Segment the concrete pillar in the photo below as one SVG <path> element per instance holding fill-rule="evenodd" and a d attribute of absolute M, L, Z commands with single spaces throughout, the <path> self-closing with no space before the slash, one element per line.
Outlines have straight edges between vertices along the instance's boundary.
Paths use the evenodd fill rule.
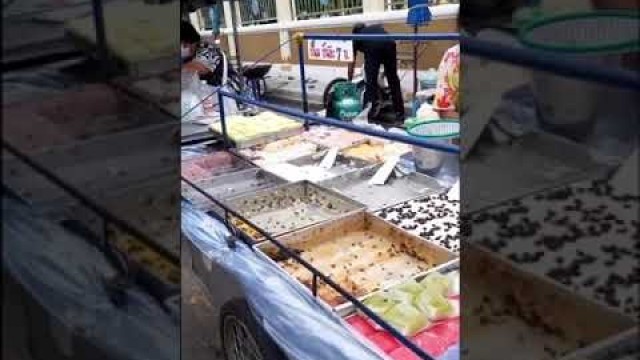
<path fill-rule="evenodd" d="M 226 29 L 230 30 L 232 22 L 232 4 L 230 0 L 223 0 L 223 9 L 225 20 L 225 25 Z M 229 49 L 229 56 L 236 56 L 236 47 L 232 32 L 227 35 L 227 41 Z"/>
<path fill-rule="evenodd" d="M 290 0 L 276 0 L 276 15 L 278 23 L 289 22 L 293 20 L 293 11 Z M 291 43 L 288 43 L 281 47 L 280 51 L 281 57 L 283 61 L 288 61 L 291 57 Z M 282 43 L 289 40 L 291 34 L 286 30 L 280 30 L 279 33 L 279 37 L 280 43 Z"/>
<path fill-rule="evenodd" d="M 386 0 L 363 0 L 362 5 L 363 3 L 363 13 L 382 12 L 386 10 L 385 7 Z"/>

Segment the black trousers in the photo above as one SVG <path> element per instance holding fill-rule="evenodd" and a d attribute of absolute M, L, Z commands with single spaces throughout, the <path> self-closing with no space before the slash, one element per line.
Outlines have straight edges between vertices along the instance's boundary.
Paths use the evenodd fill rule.
<path fill-rule="evenodd" d="M 366 81 L 365 103 L 372 102 L 370 114 L 375 117 L 381 108 L 380 99 L 380 91 L 378 83 L 378 76 L 381 66 L 383 66 L 387 81 L 390 89 L 394 111 L 397 116 L 404 116 L 404 104 L 401 91 L 400 82 L 397 71 L 397 53 L 395 43 L 393 46 L 389 46 L 365 53 L 365 62 L 364 66 Z"/>

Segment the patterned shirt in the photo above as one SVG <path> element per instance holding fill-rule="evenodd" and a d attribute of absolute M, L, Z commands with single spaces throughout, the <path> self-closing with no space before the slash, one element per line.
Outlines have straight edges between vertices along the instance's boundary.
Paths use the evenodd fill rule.
<path fill-rule="evenodd" d="M 455 45 L 446 51 L 440 63 L 438 70 L 438 77 L 434 102 L 433 103 L 433 108 L 438 111 L 457 111 L 459 108 L 459 85 L 460 63 L 460 45 Z"/>

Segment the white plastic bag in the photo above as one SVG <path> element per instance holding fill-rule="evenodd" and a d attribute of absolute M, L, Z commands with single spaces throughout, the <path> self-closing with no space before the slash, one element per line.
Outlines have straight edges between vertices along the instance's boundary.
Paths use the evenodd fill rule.
<path fill-rule="evenodd" d="M 353 120 L 353 124 L 360 125 L 367 125 L 369 124 L 368 120 L 368 116 L 369 112 L 371 109 L 371 104 L 369 103 L 362 112 L 357 115 Z"/>
<path fill-rule="evenodd" d="M 199 81 L 197 73 L 188 71 L 182 71 L 181 76 L 181 121 L 191 121 L 201 116 L 202 116 L 202 108 L 198 106 L 199 98 Z"/>

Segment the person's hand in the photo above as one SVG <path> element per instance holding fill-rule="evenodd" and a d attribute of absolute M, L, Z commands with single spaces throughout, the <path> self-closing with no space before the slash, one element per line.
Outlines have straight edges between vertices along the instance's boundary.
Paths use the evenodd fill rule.
<path fill-rule="evenodd" d="M 208 73 L 212 71 L 208 68 L 208 67 L 196 60 L 193 60 L 183 65 L 183 69 L 187 71 L 191 71 L 196 73 L 199 75 L 203 75 Z"/>
<path fill-rule="evenodd" d="M 350 83 L 353 79 L 353 77 L 355 65 L 355 60 L 354 58 L 354 62 L 349 63 L 348 65 L 347 72 L 348 72 L 347 77 L 348 81 L 350 81 Z"/>

